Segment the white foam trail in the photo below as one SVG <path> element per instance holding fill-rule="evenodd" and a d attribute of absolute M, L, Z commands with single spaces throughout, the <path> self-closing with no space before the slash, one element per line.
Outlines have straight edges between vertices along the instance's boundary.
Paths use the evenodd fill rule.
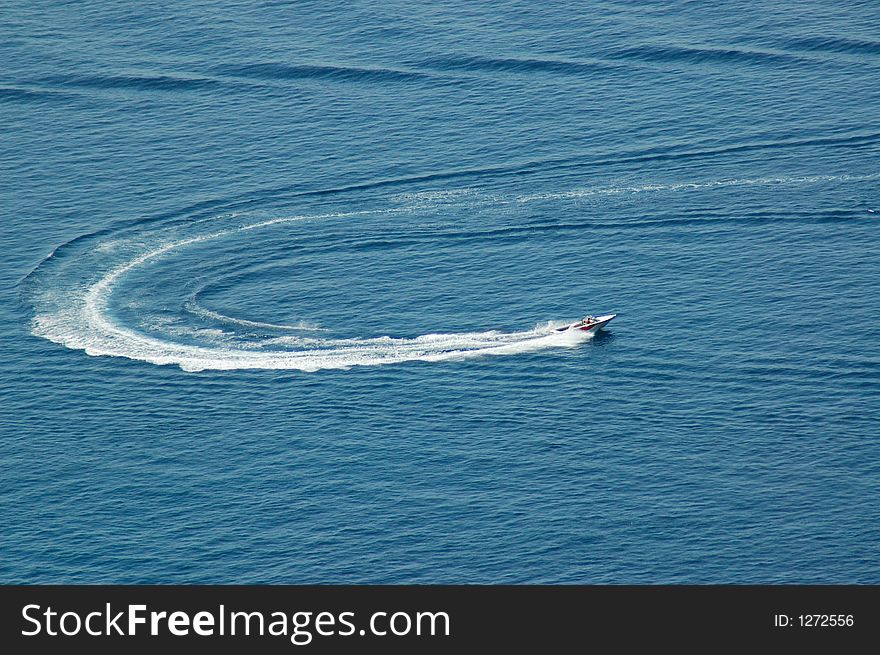
<path fill-rule="evenodd" d="M 383 337 L 360 339 L 299 339 L 284 337 L 274 339 L 270 345 L 277 346 L 284 344 L 300 347 L 300 350 L 273 350 L 262 352 L 249 349 L 179 344 L 152 337 L 113 323 L 104 316 L 106 286 L 94 293 L 90 292 L 87 303 L 88 331 L 80 324 L 73 330 L 65 329 L 71 325 L 58 315 L 39 315 L 34 320 L 34 333 L 71 348 L 84 350 L 87 354 L 123 357 L 160 365 L 175 364 L 188 371 L 248 369 L 295 369 L 305 371 L 348 368 L 359 365 L 375 365 L 415 361 L 438 361 L 486 355 L 505 355 L 521 353 L 552 347 L 570 347 L 589 338 L 588 334 L 572 331 L 558 333 L 536 329 L 530 331 L 510 333 L 494 332 L 426 335 L 411 339 Z"/>
<path fill-rule="evenodd" d="M 161 365 L 174 364 L 187 371 L 250 369 L 293 369 L 307 371 L 326 369 L 342 369 L 360 365 L 375 365 L 414 361 L 437 361 L 487 355 L 515 354 L 551 347 L 571 346 L 591 336 L 583 333 L 554 332 L 550 324 L 522 332 L 500 333 L 495 331 L 455 334 L 429 334 L 414 338 L 318 339 L 292 336 L 266 340 L 246 347 L 230 347 L 226 345 L 192 345 L 155 337 L 113 322 L 107 305 L 116 285 L 128 272 L 173 251 L 207 241 L 266 226 L 305 220 L 306 216 L 273 219 L 167 243 L 141 254 L 114 268 L 95 283 L 73 296 L 66 294 L 62 305 L 57 311 L 38 314 L 33 320 L 33 333 L 73 349 L 80 349 L 93 356 L 116 356 Z M 278 327 L 245 320 L 244 324 Z M 216 330 L 211 332 L 215 337 L 224 333 Z M 263 350 L 267 345 L 275 348 Z"/>

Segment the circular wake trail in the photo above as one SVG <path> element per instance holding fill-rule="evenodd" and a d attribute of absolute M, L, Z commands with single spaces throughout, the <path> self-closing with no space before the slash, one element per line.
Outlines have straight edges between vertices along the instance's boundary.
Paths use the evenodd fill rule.
<path fill-rule="evenodd" d="M 34 334 L 73 349 L 80 349 L 93 356 L 115 356 L 162 365 L 176 365 L 186 371 L 253 369 L 285 369 L 312 371 L 415 361 L 437 361 L 487 355 L 515 354 L 551 347 L 570 346 L 590 337 L 582 333 L 556 333 L 551 324 L 521 332 L 503 333 L 496 331 L 425 335 L 413 338 L 378 337 L 337 339 L 296 336 L 266 337 L 245 344 L 211 343 L 199 344 L 181 343 L 168 336 L 157 337 L 119 323 L 113 317 L 108 303 L 119 282 L 132 271 L 172 253 L 201 243 L 268 226 L 303 221 L 304 216 L 274 219 L 164 243 L 115 266 L 95 282 L 80 288 L 44 295 L 32 324 Z M 198 313 L 226 322 L 251 327 L 304 331 L 315 330 L 313 326 L 280 325 L 237 319 L 196 307 Z"/>
<path fill-rule="evenodd" d="M 239 318 L 204 308 L 198 302 L 198 292 L 185 301 L 161 296 L 160 302 L 140 316 L 136 310 L 141 290 L 135 283 L 132 301 L 118 290 L 125 279 L 136 273 L 152 275 L 151 265 L 167 265 L 166 259 L 211 242 L 239 238 L 254 231 L 301 222 L 376 218 L 381 221 L 398 214 L 411 215 L 427 207 L 440 206 L 444 208 L 512 207 L 531 202 L 561 202 L 594 196 L 699 191 L 750 186 L 803 185 L 879 178 L 879 173 L 864 175 L 738 178 L 680 183 L 592 187 L 561 192 L 512 196 L 489 195 L 469 189 L 423 192 L 393 198 L 403 206 L 305 216 L 276 217 L 260 220 L 252 215 L 230 214 L 190 220 L 176 219 L 154 227 L 146 221 L 109 235 L 105 233 L 82 237 L 53 251 L 22 283 L 34 307 L 33 334 L 92 355 L 114 356 L 164 365 L 176 365 L 187 371 L 251 369 L 285 369 L 312 371 L 415 361 L 437 361 L 489 355 L 508 355 L 555 347 L 572 346 L 592 336 L 578 331 L 555 332 L 553 323 L 518 332 L 480 332 L 427 334 L 412 338 L 373 337 L 365 338 L 321 338 L 328 331 L 310 323 L 272 323 Z M 218 266 L 247 249 L 236 247 L 221 249 Z M 116 312 L 120 294 L 134 313 Z M 177 313 L 169 316 L 165 305 L 175 305 Z M 209 276 L 218 274 L 208 263 Z M 213 251 L 204 260 L 217 256 Z"/>

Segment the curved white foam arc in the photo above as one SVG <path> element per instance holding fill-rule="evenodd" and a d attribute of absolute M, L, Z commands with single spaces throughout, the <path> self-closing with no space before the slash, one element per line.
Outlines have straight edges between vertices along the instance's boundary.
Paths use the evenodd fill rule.
<path fill-rule="evenodd" d="M 140 255 L 112 270 L 78 297 L 70 298 L 59 312 L 36 315 L 33 322 L 33 333 L 70 348 L 84 350 L 87 354 L 121 357 L 160 365 L 175 364 L 188 371 L 247 369 L 293 369 L 312 371 L 328 368 L 347 368 L 358 365 L 376 365 L 420 360 L 431 361 L 486 355 L 514 354 L 551 347 L 568 346 L 583 340 L 580 334 L 552 332 L 552 324 L 524 332 L 508 333 L 491 332 L 452 334 L 432 334 L 410 339 L 383 337 L 364 339 L 305 339 L 292 337 L 288 345 L 310 347 L 297 350 L 258 350 L 217 346 L 181 344 L 144 334 L 113 322 L 109 317 L 108 302 L 117 281 L 129 271 L 176 249 L 228 235 L 234 232 L 285 221 L 303 220 L 302 217 L 280 219 L 171 242 Z"/>
<path fill-rule="evenodd" d="M 43 336 L 72 348 L 85 350 L 86 354 L 114 356 L 143 361 L 159 365 L 174 364 L 187 371 L 248 369 L 293 369 L 308 371 L 332 368 L 343 369 L 361 365 L 376 365 L 415 361 L 437 361 L 487 355 L 512 355 L 546 348 L 572 346 L 592 336 L 576 331 L 543 333 L 539 330 L 515 333 L 492 332 L 436 335 L 426 335 L 412 339 L 383 337 L 367 339 L 315 340 L 320 342 L 318 349 L 291 351 L 278 350 L 262 351 L 187 345 L 161 340 L 112 323 L 102 316 L 98 316 L 95 325 L 100 328 L 86 338 L 71 332 L 60 338 L 53 316 L 40 316 L 35 319 L 35 327 Z"/>

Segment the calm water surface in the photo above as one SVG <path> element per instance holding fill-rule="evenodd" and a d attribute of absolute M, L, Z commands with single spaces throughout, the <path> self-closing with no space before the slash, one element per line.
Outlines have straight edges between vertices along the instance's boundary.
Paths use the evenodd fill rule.
<path fill-rule="evenodd" d="M 733 583 L 880 583 L 880 286 L 880 9 L 875 3 L 769 2 L 744 10 L 741 3 L 493 3 L 177 2 L 161 6 L 94 2 L 7 3 L 0 28 L 0 249 L 0 582 Z M 557 334 L 551 328 L 589 313 L 619 312 L 608 331 L 588 340 Z"/>

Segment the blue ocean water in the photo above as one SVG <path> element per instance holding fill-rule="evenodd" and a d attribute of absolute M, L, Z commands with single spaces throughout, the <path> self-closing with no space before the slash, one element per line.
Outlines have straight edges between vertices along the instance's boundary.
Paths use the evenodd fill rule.
<path fill-rule="evenodd" d="M 6 3 L 0 23 L 0 132 L 0 317 L 0 582 L 632 583 L 880 583 L 880 277 L 880 7 L 870 2 L 579 3 L 104 2 Z M 553 326 L 602 311 L 621 314 L 593 340 L 555 334 Z"/>

